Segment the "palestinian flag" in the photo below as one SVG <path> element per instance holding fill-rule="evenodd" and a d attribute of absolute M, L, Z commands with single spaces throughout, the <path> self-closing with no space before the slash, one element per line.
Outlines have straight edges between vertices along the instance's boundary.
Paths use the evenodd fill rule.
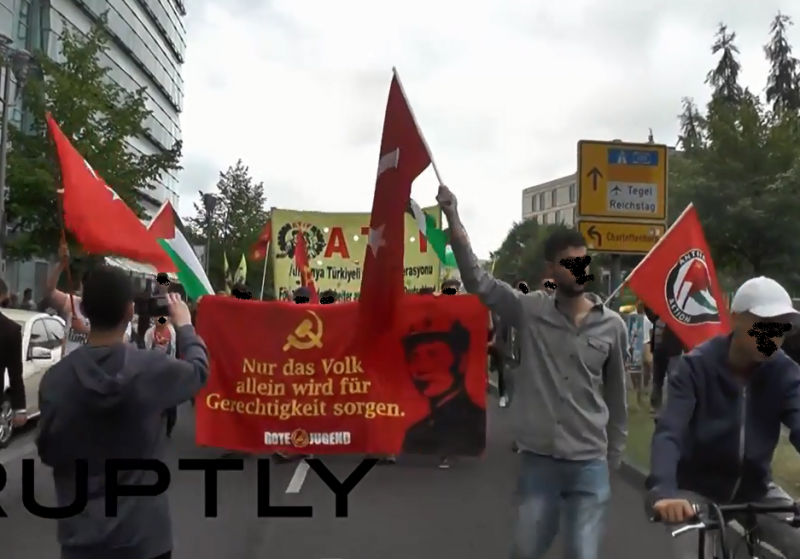
<path fill-rule="evenodd" d="M 195 300 L 204 295 L 213 294 L 213 289 L 207 276 L 196 254 L 187 240 L 182 222 L 169 201 L 165 201 L 147 228 L 154 233 L 160 245 L 167 253 L 177 268 L 178 280 L 183 286 L 188 298 Z"/>
<path fill-rule="evenodd" d="M 455 259 L 451 249 L 448 243 L 449 235 L 444 231 L 438 228 L 434 217 L 424 212 L 414 200 L 410 199 L 406 212 L 414 219 L 421 234 L 424 235 L 428 243 L 433 249 L 443 264 L 448 267 L 456 267 Z"/>

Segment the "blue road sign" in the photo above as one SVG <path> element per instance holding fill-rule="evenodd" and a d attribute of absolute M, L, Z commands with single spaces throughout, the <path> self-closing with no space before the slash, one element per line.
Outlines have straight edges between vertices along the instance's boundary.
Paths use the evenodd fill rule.
<path fill-rule="evenodd" d="M 618 148 L 609 148 L 607 163 L 610 165 L 649 166 L 658 166 L 659 162 L 659 154 L 657 150 L 641 150 Z"/>

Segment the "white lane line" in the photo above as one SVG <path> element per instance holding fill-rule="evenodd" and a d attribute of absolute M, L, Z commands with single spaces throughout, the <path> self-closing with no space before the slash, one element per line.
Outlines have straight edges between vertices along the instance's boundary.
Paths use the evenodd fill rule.
<path fill-rule="evenodd" d="M 21 446 L 17 447 L 12 446 L 0 452 L 0 464 L 6 465 L 26 457 L 27 456 L 36 452 L 37 448 L 34 442 L 29 442 Z"/>
<path fill-rule="evenodd" d="M 304 460 L 297 464 L 298 465 L 287 487 L 286 492 L 288 494 L 294 494 L 299 493 L 306 478 L 309 468 L 308 463 Z"/>

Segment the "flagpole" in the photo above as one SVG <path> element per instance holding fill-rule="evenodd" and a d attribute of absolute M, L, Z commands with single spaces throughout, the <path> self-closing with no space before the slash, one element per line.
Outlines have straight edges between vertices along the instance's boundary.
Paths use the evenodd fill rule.
<path fill-rule="evenodd" d="M 433 170 L 440 185 L 444 184 L 443 182 L 437 166 L 432 155 L 431 149 L 422 132 L 408 97 L 403 86 L 396 67 L 392 67 L 393 77 L 397 80 L 398 85 L 413 119 L 419 135 L 422 141 L 425 146 L 429 156 Z"/>
<path fill-rule="evenodd" d="M 269 251 L 267 247 L 267 252 L 264 259 L 264 264 L 263 269 L 261 286 L 260 299 L 263 300 L 265 287 L 265 284 L 267 269 L 268 253 Z"/>
<path fill-rule="evenodd" d="M 62 178 L 60 160 L 58 157 L 58 151 L 57 146 L 53 145 L 56 160 L 54 181 L 56 189 L 60 231 L 60 244 L 66 246 L 68 251 L 68 246 L 64 216 L 64 203 L 63 199 L 65 192 L 62 182 Z M 68 255 L 60 260 L 67 275 L 67 293 L 69 297 L 69 307 L 72 319 L 77 316 L 75 308 L 73 279 L 70 268 L 70 256 Z M 52 132 L 48 135 L 52 142 Z M 68 328 L 72 325 L 67 325 Z"/>
<path fill-rule="evenodd" d="M 608 305 L 611 300 L 617 295 L 627 282 L 627 279 L 633 275 L 647 260 L 656 248 L 663 242 L 670 232 L 683 218 L 688 211 L 693 207 L 693 203 L 690 203 L 665 233 L 659 239 L 644 258 L 640 262 L 626 277 L 604 302 L 604 305 Z"/>

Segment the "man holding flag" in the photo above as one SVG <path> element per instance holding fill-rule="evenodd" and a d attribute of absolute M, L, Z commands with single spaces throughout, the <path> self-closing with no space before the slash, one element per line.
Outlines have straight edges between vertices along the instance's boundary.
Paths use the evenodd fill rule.
<path fill-rule="evenodd" d="M 628 344 L 626 324 L 617 313 L 605 307 L 598 296 L 585 292 L 585 282 L 578 283 L 577 268 L 567 261 L 587 256 L 586 242 L 579 232 L 572 230 L 557 230 L 544 243 L 547 274 L 558 286 L 554 297 L 541 292 L 525 293 L 492 277 L 478 262 L 458 213 L 456 196 L 446 187 L 440 185 L 437 199 L 450 225 L 452 246 L 464 286 L 469 293 L 478 295 L 483 303 L 507 325 L 518 332 L 521 360 L 514 379 L 515 404 L 511 406 L 514 434 L 520 450 L 521 466 L 518 483 L 520 499 L 510 559 L 541 559 L 547 554 L 559 532 L 559 520 L 563 512 L 566 556 L 575 559 L 594 559 L 598 557 L 610 491 L 609 469 L 619 466 L 627 437 L 627 405 L 625 359 Z"/>

